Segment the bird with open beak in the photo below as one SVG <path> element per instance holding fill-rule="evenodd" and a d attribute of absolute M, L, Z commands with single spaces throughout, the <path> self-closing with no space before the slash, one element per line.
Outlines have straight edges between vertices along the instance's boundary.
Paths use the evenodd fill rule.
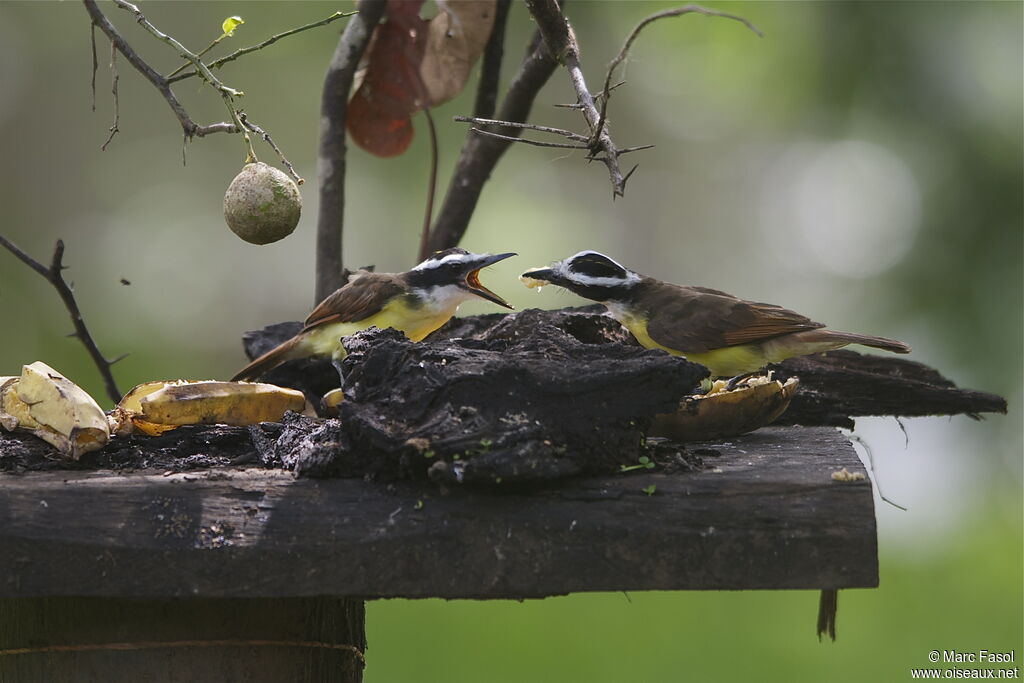
<path fill-rule="evenodd" d="M 479 274 L 483 268 L 515 255 L 511 253 L 493 255 L 471 253 L 459 247 L 437 252 L 409 271 L 391 274 L 360 271 L 352 275 L 347 283 L 323 300 L 312 312 L 297 335 L 254 360 L 236 374 L 231 381 L 254 379 L 288 360 L 318 356 L 329 356 L 340 374 L 340 361 L 346 356 L 340 338 L 371 327 L 397 329 L 413 341 L 419 341 L 448 321 L 464 301 L 478 297 L 512 310 L 512 305 L 480 283 Z"/>

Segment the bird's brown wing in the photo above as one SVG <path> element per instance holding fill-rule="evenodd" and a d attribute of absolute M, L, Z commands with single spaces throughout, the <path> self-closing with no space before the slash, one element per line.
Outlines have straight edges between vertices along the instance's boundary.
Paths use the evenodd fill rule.
<path fill-rule="evenodd" d="M 347 284 L 337 290 L 323 300 L 310 314 L 305 321 L 304 330 L 335 322 L 357 322 L 377 313 L 387 301 L 406 290 L 398 275 L 363 271 L 353 275 Z"/>
<path fill-rule="evenodd" d="M 825 325 L 777 305 L 745 301 L 721 291 L 700 287 L 687 287 L 654 282 L 646 296 L 648 320 L 647 332 L 654 341 L 664 346 L 683 352 L 700 353 L 724 347 L 757 342 L 788 333 L 820 328 Z"/>

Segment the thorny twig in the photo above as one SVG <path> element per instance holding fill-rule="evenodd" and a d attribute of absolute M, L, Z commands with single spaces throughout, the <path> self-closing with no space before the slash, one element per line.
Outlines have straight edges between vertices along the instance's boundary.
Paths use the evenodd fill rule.
<path fill-rule="evenodd" d="M 64 245 L 61 239 L 57 241 L 51 263 L 49 267 L 44 266 L 0 234 L 0 244 L 44 278 L 56 289 L 71 317 L 75 331 L 72 336 L 76 337 L 82 342 L 101 374 L 108 395 L 115 404 L 122 399 L 111 371 L 111 366 L 126 356 L 121 356 L 109 361 L 101 352 L 87 329 L 71 288 L 63 279 L 62 272 L 66 267 L 62 263 Z"/>
<path fill-rule="evenodd" d="M 600 99 L 607 99 L 607 94 L 625 84 L 625 81 L 621 81 L 609 87 L 606 91 L 596 94 L 592 94 L 592 98 L 596 101 Z M 581 109 L 582 105 L 578 103 L 564 103 L 551 105 L 554 107 L 561 108 Z"/>
<path fill-rule="evenodd" d="M 638 166 L 623 175 L 618 160 L 624 154 L 650 148 L 654 145 L 644 145 L 619 149 L 612 140 L 607 127 L 607 108 L 611 91 L 622 84 L 610 85 L 615 70 L 626 58 L 633 42 L 644 27 L 658 19 L 692 13 L 728 18 L 738 20 L 760 36 L 759 31 L 744 18 L 707 9 L 697 5 L 690 5 L 657 13 L 646 18 L 630 33 L 621 51 L 609 66 L 602 91 L 595 95 L 590 93 L 582 72 L 579 47 L 572 27 L 564 15 L 558 0 L 527 0 L 528 7 L 546 44 L 557 60 L 565 66 L 577 97 L 577 104 L 556 105 L 580 110 L 588 125 L 591 134 L 584 136 L 559 129 L 544 130 L 540 127 L 505 123 L 501 125 L 522 128 L 528 128 L 565 136 L 585 143 L 584 148 L 589 150 L 587 161 L 600 161 L 607 167 L 613 190 L 613 199 L 623 194 L 626 183 Z M 472 127 L 471 132 L 510 143 L 519 142 L 545 147 L 580 148 L 574 145 L 545 143 Z M 465 117 L 456 117 L 460 121 L 477 122 Z M 602 104 L 599 112 L 597 107 L 598 100 Z"/>
<path fill-rule="evenodd" d="M 618 151 L 604 124 L 599 125 L 600 116 L 582 73 L 579 48 L 574 32 L 556 0 L 527 0 L 527 5 L 545 41 L 567 70 L 583 114 L 591 131 L 588 144 L 592 157 L 603 151 L 600 159 L 607 167 L 613 190 L 613 198 L 624 195 L 625 179 L 618 165 Z"/>
<path fill-rule="evenodd" d="M 207 82 L 221 94 L 229 110 L 231 121 L 200 125 L 195 122 L 170 88 L 170 82 L 151 67 L 131 46 L 98 7 L 96 0 L 82 0 L 94 26 L 100 28 L 114 46 L 162 95 L 181 125 L 185 140 L 217 133 L 242 133 L 246 144 L 248 156 L 256 159 L 247 130 L 253 129 L 241 124 L 240 113 L 234 106 L 232 97 L 244 94 L 222 84 L 202 62 L 173 38 L 161 32 L 150 23 L 136 6 L 123 0 L 113 0 L 117 6 L 134 14 L 139 24 L 157 38 L 169 44 L 193 64 Z M 300 178 L 277 150 L 296 182 L 302 182 Z"/>
<path fill-rule="evenodd" d="M 244 55 L 264 48 L 281 39 L 306 30 L 326 25 L 338 19 L 354 15 L 356 12 L 344 12 L 338 11 L 324 19 L 277 34 L 255 45 L 239 49 L 225 56 L 211 62 L 206 66 L 210 69 L 217 68 Z M 174 83 L 198 75 L 196 71 L 191 71 L 179 74 L 177 69 L 166 77 L 167 83 Z M 178 70 L 187 68 L 188 64 L 180 66 Z"/>
<path fill-rule="evenodd" d="M 538 141 L 517 136 L 505 135 L 493 132 L 483 128 L 472 127 L 469 131 L 485 136 L 510 142 L 521 143 L 535 146 L 552 148 L 585 150 L 589 149 L 587 145 L 583 144 L 557 143 Z"/>
<path fill-rule="evenodd" d="M 541 125 L 474 117 L 456 116 L 452 119 L 459 122 L 468 122 L 476 125 L 489 126 L 497 126 L 513 128 L 533 130 L 562 136 L 572 140 L 585 143 L 589 141 L 588 137 L 567 130 Z M 488 131 L 477 129 L 473 129 L 483 133 L 487 134 Z M 517 137 L 517 141 L 530 142 Z"/>

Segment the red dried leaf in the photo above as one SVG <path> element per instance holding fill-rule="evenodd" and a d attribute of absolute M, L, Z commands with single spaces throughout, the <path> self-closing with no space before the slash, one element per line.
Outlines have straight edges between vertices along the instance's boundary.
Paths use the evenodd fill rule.
<path fill-rule="evenodd" d="M 406 150 L 413 137 L 411 116 L 424 106 L 435 106 L 455 97 L 464 87 L 471 69 L 487 42 L 493 24 L 495 0 L 438 0 L 439 12 L 429 23 L 418 16 L 424 0 L 389 0 L 386 10 L 387 20 L 377 27 L 367 54 L 367 66 L 361 83 L 349 103 L 347 127 L 352 139 L 366 151 L 381 157 L 397 156 Z"/>
<path fill-rule="evenodd" d="M 347 128 L 354 141 L 366 151 L 381 157 L 389 157 L 401 154 L 410 144 L 413 134 L 411 117 L 426 101 L 425 89 L 419 74 L 419 66 L 422 61 L 427 37 L 427 22 L 418 16 L 423 0 L 389 0 L 386 12 L 387 20 L 376 28 L 371 46 L 368 51 L 368 64 L 362 82 L 350 101 L 347 118 Z"/>

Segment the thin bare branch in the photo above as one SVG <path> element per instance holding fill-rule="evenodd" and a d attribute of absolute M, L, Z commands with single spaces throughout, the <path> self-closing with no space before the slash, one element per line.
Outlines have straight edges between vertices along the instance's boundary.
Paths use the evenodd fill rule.
<path fill-rule="evenodd" d="M 50 264 L 48 268 L 30 256 L 2 235 L 0 235 L 0 246 L 4 247 L 16 257 L 46 279 L 57 291 L 71 317 L 75 331 L 73 335 L 81 341 L 101 374 L 108 395 L 115 404 L 119 402 L 121 397 L 110 368 L 115 361 L 109 361 L 103 356 L 88 330 L 74 296 L 72 289 L 63 278 L 62 272 L 65 268 L 62 262 L 64 251 L 64 243 L 58 239 Z"/>
<path fill-rule="evenodd" d="M 579 47 L 573 30 L 556 0 L 527 0 L 527 5 L 551 51 L 558 56 L 560 62 L 565 66 L 581 107 L 581 111 L 591 131 L 590 140 L 588 144 L 593 156 L 603 151 L 601 160 L 607 168 L 613 189 L 613 197 L 622 196 L 624 187 L 623 176 L 619 167 L 617 149 L 602 121 L 599 126 L 600 115 L 584 78 L 581 65 Z"/>
<path fill-rule="evenodd" d="M 429 236 L 436 190 L 439 155 L 439 149 L 436 128 L 429 106 L 422 109 L 427 121 L 430 141 L 431 161 L 428 183 L 427 196 L 424 219 L 422 227 L 417 262 L 425 260 L 430 254 L 429 249 Z"/>
<path fill-rule="evenodd" d="M 323 26 L 345 17 L 353 16 L 357 11 L 345 12 L 337 11 L 324 19 L 277 34 L 256 45 L 239 49 L 223 57 L 217 59 L 207 64 L 208 68 L 213 69 L 235 60 L 242 56 L 262 49 L 274 43 L 283 38 L 317 27 Z M 195 70 L 179 74 L 177 69 L 166 78 L 169 84 L 198 75 Z M 178 70 L 186 68 L 190 65 L 186 64 L 181 66 Z"/>
<path fill-rule="evenodd" d="M 156 28 L 143 14 L 137 6 L 125 0 L 112 0 L 116 6 L 129 12 L 135 16 L 137 23 L 157 39 L 169 45 L 178 52 L 180 56 L 191 62 L 203 80 L 220 93 L 228 111 L 231 122 L 235 124 L 236 128 L 242 135 L 247 152 L 246 162 L 258 161 L 247 131 L 239 119 L 239 111 L 234 105 L 234 98 L 243 96 L 244 92 L 228 87 L 215 77 L 206 65 L 195 55 L 174 38 Z"/>
<path fill-rule="evenodd" d="M 211 50 L 223 40 L 228 37 L 228 33 L 223 33 L 216 38 L 204 49 L 196 53 L 196 58 L 201 58 Z M 190 66 L 192 66 L 192 62 L 185 62 L 177 67 L 174 71 L 170 72 L 165 78 L 168 82 L 172 82 L 172 79 Z M 196 72 L 192 72 L 193 76 Z"/>
<path fill-rule="evenodd" d="M 137 6 L 125 0 L 112 0 L 117 7 L 129 12 L 135 16 L 136 22 L 157 39 L 171 46 L 183 58 L 190 62 L 208 83 L 226 97 L 243 96 L 243 92 L 226 86 L 210 72 L 209 68 L 195 55 L 174 38 L 156 28 L 143 14 Z"/>
<path fill-rule="evenodd" d="M 617 151 L 620 157 L 625 154 L 638 151 L 654 148 L 656 146 L 653 144 L 647 144 L 649 145 L 644 145 L 621 149 Z"/>
<path fill-rule="evenodd" d="M 613 88 L 610 83 L 616 69 L 627 57 L 633 43 L 641 31 L 647 26 L 655 21 L 665 18 L 676 17 L 692 13 L 735 20 L 743 24 L 758 36 L 763 37 L 762 33 L 751 23 L 743 17 L 710 9 L 694 4 L 684 6 L 655 13 L 642 20 L 630 33 L 618 54 L 608 66 L 604 86 L 601 93 L 604 97 L 600 114 L 598 130 L 605 125 L 609 94 Z"/>
<path fill-rule="evenodd" d="M 82 0 L 94 26 L 100 29 L 117 49 L 162 95 L 181 125 L 186 138 L 200 137 L 213 133 L 229 132 L 235 134 L 239 130 L 232 124 L 219 123 L 201 127 L 195 123 L 171 90 L 166 80 L 143 60 L 127 42 L 97 6 L 96 0 Z"/>
<path fill-rule="evenodd" d="M 239 119 L 244 126 L 256 134 L 275 151 L 284 166 L 289 174 L 298 185 L 304 184 L 305 180 L 297 174 L 293 166 L 285 156 L 269 134 L 258 125 L 248 119 L 244 112 L 239 112 Z"/>
<path fill-rule="evenodd" d="M 92 68 L 91 75 L 91 109 L 94 113 L 96 109 L 96 76 L 98 69 L 98 60 L 96 44 L 96 37 L 95 33 L 96 29 L 96 24 L 90 24 L 91 44 Z"/>
<path fill-rule="evenodd" d="M 277 154 L 297 183 L 301 184 L 303 180 L 297 173 L 267 132 L 255 124 L 243 125 L 242 119 L 243 113 L 234 106 L 234 97 L 245 94 L 225 85 L 212 74 L 209 67 L 174 38 L 162 32 L 149 22 L 138 8 L 125 0 L 112 0 L 116 6 L 133 14 L 140 25 L 153 36 L 171 46 L 194 67 L 196 73 L 220 94 L 228 110 L 230 121 L 203 125 L 196 124 L 170 88 L 170 81 L 155 71 L 126 41 L 98 7 L 95 0 L 82 0 L 95 27 L 99 27 L 118 51 L 160 92 L 178 119 L 184 134 L 182 157 L 185 163 L 185 144 L 194 137 L 202 137 L 216 133 L 241 134 L 246 148 L 246 161 L 256 161 L 257 157 L 249 134 L 250 130 L 257 133 Z M 308 28 L 301 27 L 290 32 L 279 34 L 277 38 Z M 329 20 L 308 26 L 321 25 Z M 118 119 L 115 112 L 115 128 Z M 328 19 L 333 20 L 339 12 Z M 115 72 L 115 88 L 117 77 Z"/>
<path fill-rule="evenodd" d="M 346 169 L 346 122 L 348 98 L 356 68 L 369 43 L 373 31 L 383 15 L 386 5 L 386 0 L 363 0 L 356 15 L 351 18 L 341 36 L 325 76 L 321 99 L 318 162 L 319 197 L 320 201 L 317 228 L 315 301 L 319 302 L 343 284 L 342 239 L 345 199 L 344 184 Z"/>
<path fill-rule="evenodd" d="M 589 149 L 588 145 L 577 145 L 566 143 L 556 143 L 537 141 L 517 136 L 512 136 L 504 135 L 483 129 L 474 127 L 469 130 L 478 134 L 487 136 L 514 143 L 520 143 L 542 147 L 568 149 Z"/>
<path fill-rule="evenodd" d="M 588 137 L 563 129 L 527 123 L 506 121 L 474 117 L 454 116 L 452 119 L 458 122 L 466 122 L 484 126 L 496 126 L 520 129 L 525 129 L 558 135 L 580 142 L 585 143 L 589 141 Z"/>
<path fill-rule="evenodd" d="M 111 45 L 111 57 L 110 66 L 112 77 L 111 91 L 113 100 L 114 116 L 113 122 L 109 129 L 109 136 L 101 147 L 101 151 L 105 151 L 107 147 L 119 131 L 119 95 L 118 90 L 119 74 L 116 63 L 117 51 L 112 42 Z"/>
<path fill-rule="evenodd" d="M 561 108 L 581 109 L 582 105 L 578 103 L 564 103 L 551 105 L 554 107 Z M 604 91 L 591 95 L 595 101 L 605 98 L 607 96 Z M 620 81 L 607 89 L 607 92 L 610 92 L 625 84 L 626 81 Z"/>

